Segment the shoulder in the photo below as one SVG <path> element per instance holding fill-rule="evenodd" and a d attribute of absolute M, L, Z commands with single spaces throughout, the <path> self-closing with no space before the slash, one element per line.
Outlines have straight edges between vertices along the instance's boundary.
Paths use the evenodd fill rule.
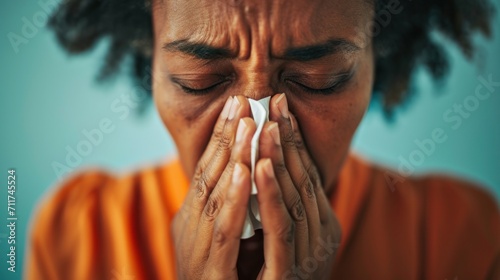
<path fill-rule="evenodd" d="M 41 200 L 39 208 L 41 214 L 45 212 L 53 212 L 50 210 L 62 210 L 69 211 L 74 208 L 77 211 L 81 211 L 83 205 L 87 204 L 94 200 L 98 199 L 100 203 L 105 202 L 107 206 L 119 205 L 125 207 L 137 200 L 152 198 L 160 199 L 176 197 L 172 192 L 178 192 L 182 193 L 187 181 L 184 176 L 182 169 L 178 160 L 174 159 L 164 164 L 155 166 L 147 167 L 135 171 L 122 174 L 116 174 L 112 172 L 100 169 L 91 169 L 80 172 L 63 181 L 60 185 L 55 187 L 45 198 Z"/>
<path fill-rule="evenodd" d="M 493 222 L 494 217 L 498 218 L 499 213 L 498 204 L 494 198 L 484 187 L 479 184 L 463 178 L 459 178 L 446 175 L 436 175 L 432 174 L 415 179 L 416 185 L 422 188 L 425 193 L 426 204 L 430 212 L 440 212 L 444 215 L 454 213 L 454 217 L 462 214 L 466 217 L 470 218 L 479 215 Z"/>
<path fill-rule="evenodd" d="M 491 279 L 496 279 L 500 273 L 500 214 L 497 202 L 486 190 L 477 184 L 464 179 L 459 179 L 448 176 L 436 175 L 429 175 L 416 180 L 424 192 L 423 201 L 424 208 L 423 225 L 426 233 L 425 237 L 429 271 L 455 271 L 460 278 Z M 447 263 L 442 260 L 455 260 Z"/>
<path fill-rule="evenodd" d="M 62 263 L 79 265 L 92 263 L 99 250 L 109 253 L 132 246 L 130 241 L 139 234 L 140 228 L 150 227 L 159 220 L 167 222 L 175 213 L 183 197 L 184 186 L 182 170 L 178 162 L 174 160 L 164 165 L 147 168 L 121 175 L 117 175 L 106 171 L 94 169 L 81 172 L 66 180 L 43 198 L 32 216 L 30 238 L 29 259 L 27 268 L 30 275 L 38 274 L 47 276 L 42 278 L 52 279 L 50 273 L 57 275 L 68 275 L 58 271 Z M 67 272 L 82 276 L 77 271 L 71 272 Z M 117 242 L 121 242 L 119 247 L 115 246 Z M 45 259 L 49 255 L 51 262 Z"/>
<path fill-rule="evenodd" d="M 370 175 L 368 196 L 366 203 L 373 213 L 382 212 L 378 217 L 384 220 L 383 216 L 388 214 L 387 209 L 393 209 L 390 220 L 400 225 L 413 222 L 421 237 L 420 245 L 425 253 L 426 264 L 428 272 L 435 275 L 454 272 L 458 275 L 466 276 L 458 278 L 478 277 L 484 279 L 496 274 L 500 268 L 500 213 L 497 201 L 486 189 L 479 184 L 463 178 L 441 174 L 428 174 L 416 176 L 402 176 L 392 169 L 373 164 L 363 159 L 355 158 L 357 168 Z M 451 276 L 442 274 L 444 279 Z"/>
<path fill-rule="evenodd" d="M 454 175 L 434 173 L 430 173 L 413 176 L 403 176 L 396 170 L 373 163 L 355 156 L 353 161 L 355 161 L 358 169 L 365 169 L 364 173 L 371 174 L 371 182 L 378 186 L 373 192 L 384 190 L 385 196 L 392 196 L 396 198 L 407 197 L 418 201 L 423 206 L 422 210 L 432 216 L 431 219 L 446 219 L 448 226 L 452 224 L 453 219 L 461 220 L 463 222 L 467 221 L 472 223 L 479 221 L 487 222 L 494 227 L 496 232 L 500 232 L 500 220 L 498 203 L 489 191 L 482 185 L 465 178 Z"/>
<path fill-rule="evenodd" d="M 351 155 L 346 163 L 350 165 L 354 177 L 360 177 L 367 178 L 365 183 L 372 185 L 376 185 L 376 190 L 385 190 L 387 195 L 396 195 L 401 192 L 405 195 L 417 196 L 421 199 L 425 201 L 427 207 L 431 207 L 430 211 L 443 211 L 458 206 L 462 209 L 474 212 L 480 211 L 492 214 L 498 214 L 498 205 L 495 199 L 489 191 L 483 186 L 468 179 L 446 174 L 433 173 L 429 173 L 416 176 L 406 176 L 394 169 L 374 163 L 357 155 Z M 364 176 L 358 176 L 353 173 L 364 174 Z"/>
<path fill-rule="evenodd" d="M 88 170 L 74 175 L 52 190 L 42 198 L 32 214 L 30 226 L 28 255 L 25 270 L 27 279 L 58 279 L 62 277 L 74 277 L 81 272 L 75 271 L 70 273 L 70 270 L 76 270 L 76 265 L 75 259 L 82 260 L 89 260 L 92 254 L 91 250 L 95 243 L 94 237 L 98 226 L 99 214 L 98 212 L 102 190 L 114 184 L 116 180 L 110 173 L 99 170 Z M 64 262 L 68 267 L 61 266 Z"/>
<path fill-rule="evenodd" d="M 95 207 L 97 203 L 97 199 L 104 188 L 113 184 L 117 180 L 114 176 L 107 172 L 95 169 L 97 170 L 89 170 L 76 174 L 65 180 L 59 185 L 50 190 L 40 201 L 33 214 L 33 228 L 34 234 L 51 231 L 54 229 L 60 229 L 70 222 L 74 226 L 75 219 L 79 218 L 82 214 Z M 52 233 L 58 234 L 57 231 Z"/>

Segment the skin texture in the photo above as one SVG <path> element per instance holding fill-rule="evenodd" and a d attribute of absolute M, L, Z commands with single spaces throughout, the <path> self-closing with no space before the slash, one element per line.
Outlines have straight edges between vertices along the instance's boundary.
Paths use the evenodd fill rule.
<path fill-rule="evenodd" d="M 319 239 L 340 242 L 340 228 L 326 197 L 333 188 L 353 135 L 369 104 L 373 78 L 373 55 L 370 40 L 355 30 L 362 30 L 371 21 L 373 6 L 365 1 L 293 1 L 241 1 L 234 3 L 227 1 L 154 1 L 153 6 L 154 46 L 153 65 L 153 90 L 155 103 L 162 119 L 177 145 L 179 156 L 187 175 L 192 178 L 191 189 L 173 225 L 179 273 L 180 278 L 248 278 L 276 279 L 288 273 L 302 275 L 292 269 L 300 266 L 305 259 L 312 256 Z M 240 243 L 239 237 L 245 216 L 250 187 L 250 139 L 255 127 L 245 97 L 259 99 L 271 95 L 270 123 L 266 124 L 260 140 L 260 158 L 256 170 L 259 203 L 262 215 L 263 231 L 253 238 Z M 181 48 L 178 40 L 203 44 L 211 48 L 223 49 L 217 58 L 188 54 L 192 48 Z M 333 39 L 337 41 L 327 55 L 313 58 L 299 55 L 304 53 L 304 49 L 293 51 L 289 49 L 321 44 Z M 330 254 L 312 274 L 314 279 L 328 275 L 335 255 Z M 338 85 L 330 94 L 311 93 L 305 87 L 319 89 L 332 87 Z M 211 90 L 202 94 L 187 93 L 182 87 Z"/>

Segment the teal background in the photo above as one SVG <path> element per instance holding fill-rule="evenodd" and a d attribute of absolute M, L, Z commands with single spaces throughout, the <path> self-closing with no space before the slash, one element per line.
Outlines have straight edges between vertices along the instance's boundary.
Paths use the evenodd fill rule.
<path fill-rule="evenodd" d="M 36 1 L 1 1 L 0 6 L 0 89 L 0 112 L 1 116 L 0 131 L 0 206 L 0 279 L 20 279 L 27 241 L 26 236 L 31 224 L 31 215 L 36 212 L 37 202 L 53 190 L 59 180 L 52 166 L 53 162 L 65 163 L 67 145 L 74 149 L 85 137 L 81 131 L 98 128 L 100 121 L 107 117 L 115 128 L 112 132 L 104 135 L 102 142 L 94 146 L 90 152 L 75 169 L 98 166 L 118 172 L 126 172 L 142 166 L 160 163 L 176 154 L 171 139 L 163 127 L 152 105 L 139 117 L 129 105 L 131 112 L 126 116 L 113 111 L 110 106 L 124 94 L 130 94 L 134 87 L 125 74 L 120 76 L 110 83 L 98 85 L 94 79 L 103 57 L 107 42 L 100 43 L 93 51 L 81 56 L 67 56 L 56 43 L 53 34 L 43 26 L 26 43 L 19 46 L 19 52 L 15 52 L 8 38 L 9 32 L 21 34 L 23 16 L 31 20 L 36 12 L 43 11 Z M 494 29 L 493 40 L 487 41 L 479 36 L 480 53 L 471 61 L 466 61 L 455 46 L 446 42 L 451 60 L 451 71 L 449 77 L 440 85 L 435 85 L 424 71 L 417 72 L 416 85 L 418 92 L 409 106 L 398 112 L 393 123 L 385 121 L 378 105 L 374 102 L 354 138 L 353 149 L 367 158 L 388 166 L 397 168 L 400 163 L 399 156 L 407 158 L 418 148 L 414 141 L 430 137 L 434 128 L 442 128 L 448 137 L 445 143 L 437 144 L 435 151 L 428 156 L 420 166 L 416 166 L 415 174 L 431 172 L 444 172 L 478 182 L 500 199 L 500 127 L 499 123 L 500 87 L 467 118 L 458 129 L 454 130 L 443 119 L 443 113 L 455 103 L 462 103 L 467 96 L 472 95 L 478 83 L 478 74 L 486 77 L 491 74 L 494 81 L 500 81 L 500 24 L 497 16 L 493 22 Z M 7 172 L 8 168 L 15 168 L 17 177 L 16 208 L 17 212 L 16 273 L 7 272 L 7 228 L 3 224 L 7 224 Z M 387 191 L 397 191 L 397 186 L 391 186 Z M 500 4 L 498 0 L 494 3 L 499 8 Z"/>

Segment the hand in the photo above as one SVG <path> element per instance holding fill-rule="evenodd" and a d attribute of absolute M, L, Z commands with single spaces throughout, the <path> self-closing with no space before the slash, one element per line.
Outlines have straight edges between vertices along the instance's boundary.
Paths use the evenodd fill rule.
<path fill-rule="evenodd" d="M 208 145 L 198 164 L 187 196 L 180 210 L 175 217 L 172 226 L 172 232 L 174 240 L 177 264 L 177 274 L 180 279 L 238 279 L 236 267 L 240 245 L 240 238 L 246 215 L 251 186 L 249 166 L 250 166 L 250 142 L 256 128 L 253 120 L 248 117 L 250 112 L 248 101 L 241 96 L 228 99 L 215 125 L 213 133 Z"/>
<path fill-rule="evenodd" d="M 336 252 L 340 242 L 341 228 L 325 195 L 319 174 L 305 146 L 295 117 L 289 112 L 285 94 L 273 96 L 270 103 L 270 117 L 272 121 L 266 124 L 260 138 L 260 160 L 256 167 L 255 177 L 258 190 L 258 198 L 264 237 L 264 256 L 265 262 L 259 275 L 259 279 L 328 279 Z"/>

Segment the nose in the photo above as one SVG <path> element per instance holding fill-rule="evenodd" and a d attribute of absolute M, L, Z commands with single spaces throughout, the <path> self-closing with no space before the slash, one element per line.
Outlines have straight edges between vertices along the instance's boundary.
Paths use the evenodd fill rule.
<path fill-rule="evenodd" d="M 277 79 L 273 79 L 273 74 L 269 72 L 263 72 L 252 73 L 248 73 L 243 76 L 239 81 L 240 85 L 241 94 L 248 98 L 258 100 L 278 93 L 278 84 L 276 80 Z"/>

